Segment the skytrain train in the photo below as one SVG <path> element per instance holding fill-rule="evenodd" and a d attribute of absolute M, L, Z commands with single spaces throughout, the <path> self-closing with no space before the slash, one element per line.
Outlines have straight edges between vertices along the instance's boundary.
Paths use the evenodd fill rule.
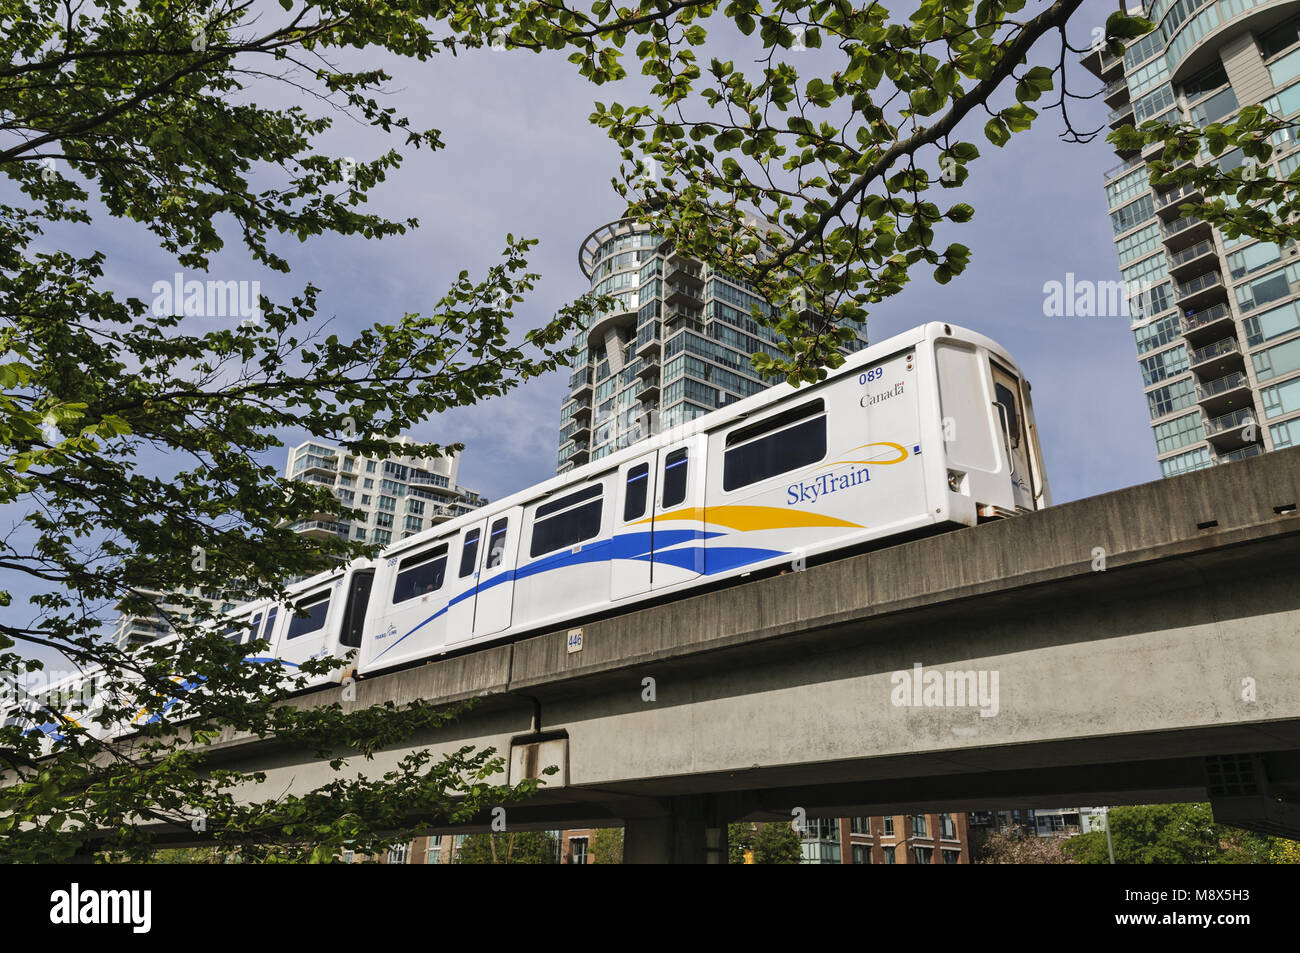
<path fill-rule="evenodd" d="M 1050 497 L 1028 383 L 1009 354 L 989 338 L 951 324 L 929 323 L 868 347 L 812 386 L 779 385 L 386 547 L 377 557 L 315 576 L 292 587 L 289 606 L 256 601 L 231 612 L 223 632 L 233 644 L 266 639 L 270 654 L 247 656 L 250 662 L 278 663 L 291 673 L 309 659 L 348 658 L 341 671 L 307 678 L 307 688 L 338 681 L 345 674 L 367 675 L 532 632 L 553 629 L 762 573 L 779 571 L 887 540 L 965 526 L 1047 507 Z M 158 718 L 159 711 L 141 711 L 132 724 Z"/>

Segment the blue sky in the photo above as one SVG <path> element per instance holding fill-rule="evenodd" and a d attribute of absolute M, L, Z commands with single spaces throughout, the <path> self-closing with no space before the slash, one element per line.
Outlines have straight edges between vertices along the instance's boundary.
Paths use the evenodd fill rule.
<path fill-rule="evenodd" d="M 322 315 L 331 315 L 340 336 L 377 320 L 390 321 L 407 311 L 428 310 L 462 268 L 479 277 L 497 261 L 507 233 L 540 239 L 529 265 L 543 276 L 531 299 L 517 309 L 520 330 L 541 324 L 559 307 L 587 289 L 576 262 L 578 245 L 591 230 L 617 216 L 624 204 L 609 184 L 619 165 L 618 149 L 587 120 L 595 100 L 638 102 L 639 76 L 622 89 L 591 86 L 562 55 L 482 50 L 425 63 L 395 63 L 390 103 L 416 126 L 440 128 L 447 148 L 408 154 L 403 167 L 378 189 L 370 208 L 394 217 L 417 216 L 423 227 L 395 239 L 327 238 L 280 244 L 295 269 L 288 278 L 253 269 L 235 248 L 214 263 L 211 278 L 262 280 L 262 292 L 282 299 L 309 281 L 322 288 Z M 873 343 L 930 319 L 957 323 L 987 334 L 1012 352 L 1031 381 L 1049 478 L 1058 503 L 1159 478 L 1131 333 L 1124 317 L 1045 318 L 1043 285 L 1072 273 L 1080 280 L 1118 280 L 1101 175 L 1118 161 L 1102 136 L 1087 146 L 1062 143 L 1060 114 L 1051 111 L 1000 150 L 982 138 L 983 114 L 971 116 L 959 131 L 982 149 L 966 185 L 939 197 L 975 206 L 975 219 L 943 236 L 970 246 L 974 258 L 966 273 L 944 287 L 918 271 L 910 287 L 871 313 L 867 329 Z M 460 481 L 495 499 L 553 475 L 567 370 L 535 381 L 505 397 L 428 420 L 413 432 L 417 440 L 466 443 Z M 110 254 L 105 281 L 149 301 L 151 286 L 178 270 L 135 225 L 101 218 L 92 230 L 50 234 L 55 241 L 80 251 L 98 247 Z M 369 158 L 393 144 L 363 126 L 342 119 L 322 143 L 333 154 Z M 1070 38 L 1085 47 L 1090 33 L 1115 7 L 1089 0 L 1074 19 Z M 1108 110 L 1099 98 L 1070 106 L 1078 128 L 1100 126 Z M 1071 66 L 1072 87 L 1090 93 L 1099 85 L 1079 67 Z M 283 90 L 254 91 L 266 106 L 285 100 Z M 286 447 L 299 443 L 304 433 L 282 434 Z"/>

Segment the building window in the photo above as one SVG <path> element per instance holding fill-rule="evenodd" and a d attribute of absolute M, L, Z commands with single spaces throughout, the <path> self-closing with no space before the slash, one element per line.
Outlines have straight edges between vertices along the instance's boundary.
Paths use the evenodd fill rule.
<path fill-rule="evenodd" d="M 442 835 L 435 835 L 430 837 L 426 857 L 426 864 L 438 864 L 441 862 L 442 842 Z"/>
<path fill-rule="evenodd" d="M 422 530 L 422 519 L 415 516 L 407 516 L 405 519 L 405 530 L 416 534 Z"/>
<path fill-rule="evenodd" d="M 409 864 L 409 844 L 404 844 L 393 847 L 389 849 L 387 859 L 388 864 Z"/>
<path fill-rule="evenodd" d="M 366 465 L 366 473 L 372 473 L 376 472 L 377 465 L 375 460 L 367 460 Z M 367 481 L 368 485 L 372 481 Z"/>
<path fill-rule="evenodd" d="M 870 864 L 871 860 L 871 854 L 870 847 L 866 845 L 852 845 L 852 863 L 857 864 Z"/>
<path fill-rule="evenodd" d="M 924 837 L 928 836 L 927 823 L 925 815 L 912 815 L 912 836 Z"/>
<path fill-rule="evenodd" d="M 928 847 L 913 847 L 912 850 L 915 863 L 923 865 L 927 865 L 931 864 L 931 860 L 933 849 Z"/>
<path fill-rule="evenodd" d="M 943 864 L 958 864 L 960 859 L 960 851 L 945 849 L 941 851 Z"/>
<path fill-rule="evenodd" d="M 949 814 L 940 814 L 941 837 L 947 839 L 956 839 L 956 827 L 953 817 Z"/>
<path fill-rule="evenodd" d="M 893 836 L 895 832 L 894 829 L 894 820 L 893 816 L 887 816 L 883 818 L 883 836 Z"/>
<path fill-rule="evenodd" d="M 886 846 L 883 848 L 884 856 L 884 860 L 885 864 L 896 864 L 896 858 L 895 854 L 896 848 L 893 846 Z"/>
<path fill-rule="evenodd" d="M 869 817 L 853 817 L 851 824 L 851 832 L 855 834 L 870 834 Z"/>
<path fill-rule="evenodd" d="M 584 864 L 588 863 L 588 838 L 571 838 L 569 842 L 571 851 L 572 864 Z"/>

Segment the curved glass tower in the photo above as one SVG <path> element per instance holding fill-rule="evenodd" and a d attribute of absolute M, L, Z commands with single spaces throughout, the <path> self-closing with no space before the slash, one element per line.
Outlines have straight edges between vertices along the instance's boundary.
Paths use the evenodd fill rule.
<path fill-rule="evenodd" d="M 1204 198 L 1194 186 L 1156 190 L 1148 184 L 1147 162 L 1160 154 L 1157 144 L 1138 153 L 1120 152 L 1123 161 L 1105 174 L 1105 190 L 1161 469 L 1165 477 L 1300 443 L 1300 249 L 1242 238 L 1228 239 L 1209 223 L 1179 216 L 1179 205 Z M 1157 29 L 1130 44 L 1121 59 L 1099 50 L 1084 57 L 1083 64 L 1104 81 L 1111 128 L 1152 119 L 1192 122 L 1200 126 L 1229 119 L 1243 106 L 1262 103 L 1275 116 L 1294 117 L 1300 109 L 1300 0 L 1149 0 L 1142 9 Z M 1271 170 L 1287 178 L 1300 164 L 1294 130 L 1277 135 Z M 1240 149 L 1216 158 L 1201 156 L 1196 161 L 1232 170 L 1244 162 Z"/>
<path fill-rule="evenodd" d="M 562 407 L 557 472 L 562 473 L 771 386 L 751 369 L 751 354 L 774 349 L 775 333 L 751 319 L 751 308 L 770 309 L 748 284 L 714 271 L 667 246 L 646 227 L 625 219 L 607 224 L 590 233 L 579 248 L 579 265 L 595 293 L 616 297 L 616 307 L 597 316 L 577 332 L 587 360 L 579 359 L 570 378 L 569 393 Z M 865 325 L 859 325 L 850 353 L 866 346 Z"/>

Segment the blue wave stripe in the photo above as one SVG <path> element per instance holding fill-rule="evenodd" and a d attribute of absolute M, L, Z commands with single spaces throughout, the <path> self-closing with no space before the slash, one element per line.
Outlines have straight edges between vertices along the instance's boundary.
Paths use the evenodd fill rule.
<path fill-rule="evenodd" d="M 375 657 L 377 661 L 412 635 L 445 614 L 452 606 L 502 584 L 571 566 L 624 559 L 658 562 L 706 575 L 712 575 L 767 558 L 785 555 L 782 551 L 751 548 L 688 546 L 682 544 L 707 541 L 727 534 L 691 529 L 666 529 L 622 534 L 582 546 L 576 552 L 566 551 L 542 558 L 516 569 L 503 571 L 485 582 L 471 586 L 460 593 L 387 646 Z"/>

